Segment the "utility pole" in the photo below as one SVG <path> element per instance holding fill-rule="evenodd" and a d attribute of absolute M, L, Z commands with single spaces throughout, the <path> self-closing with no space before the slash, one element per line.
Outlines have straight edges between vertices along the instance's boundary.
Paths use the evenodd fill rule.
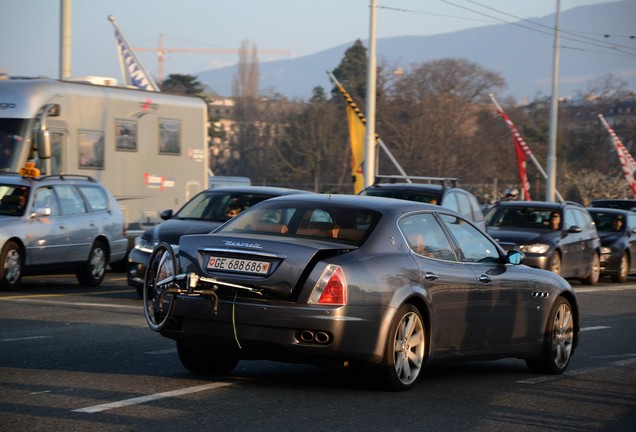
<path fill-rule="evenodd" d="M 365 148 L 363 168 L 364 172 L 364 186 L 367 187 L 374 183 L 376 167 L 375 128 L 376 92 L 376 20 L 377 0 L 370 0 L 370 25 L 369 48 L 369 56 L 367 76 L 366 104 L 367 120 L 366 127 Z"/>
<path fill-rule="evenodd" d="M 60 19 L 60 62 L 59 79 L 68 79 L 71 75 L 71 24 L 72 0 L 61 0 Z"/>
<path fill-rule="evenodd" d="M 560 26 L 560 0 L 557 0 L 557 6 L 555 27 L 554 44 L 553 74 L 552 79 L 552 94 L 550 110 L 549 136 L 547 162 L 546 201 L 551 202 L 555 202 L 556 178 L 556 155 L 557 135 L 558 113 L 558 83 Z"/>

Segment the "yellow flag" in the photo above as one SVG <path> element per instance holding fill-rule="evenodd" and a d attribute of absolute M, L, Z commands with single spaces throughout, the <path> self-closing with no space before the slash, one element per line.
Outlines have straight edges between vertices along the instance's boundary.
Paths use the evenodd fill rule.
<path fill-rule="evenodd" d="M 365 145 L 365 138 L 366 130 L 365 125 L 359 115 L 349 103 L 347 106 L 347 117 L 349 126 L 351 151 L 352 156 L 351 161 L 351 171 L 354 188 L 354 193 L 356 194 L 364 188 L 364 179 L 363 168 Z"/>

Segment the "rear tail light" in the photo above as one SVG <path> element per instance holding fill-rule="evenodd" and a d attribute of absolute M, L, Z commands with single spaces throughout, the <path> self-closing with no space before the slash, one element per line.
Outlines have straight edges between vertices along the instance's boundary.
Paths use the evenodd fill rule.
<path fill-rule="evenodd" d="M 310 297 L 308 303 L 313 304 L 322 304 L 345 305 L 347 296 L 347 285 L 345 276 L 343 270 L 338 265 L 328 265 L 314 287 Z"/>

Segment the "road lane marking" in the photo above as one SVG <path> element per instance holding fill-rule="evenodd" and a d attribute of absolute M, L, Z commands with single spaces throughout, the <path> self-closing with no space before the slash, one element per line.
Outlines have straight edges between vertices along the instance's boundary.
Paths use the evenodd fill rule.
<path fill-rule="evenodd" d="M 636 290 L 636 286 L 632 285 L 622 285 L 624 286 L 612 287 L 573 287 L 575 293 L 593 293 L 598 292 L 619 291 L 627 291 Z"/>
<path fill-rule="evenodd" d="M 142 305 L 132 306 L 128 305 L 101 303 L 74 302 L 62 301 L 54 301 L 26 298 L 24 299 L 18 299 L 17 302 L 40 304 L 57 305 L 70 306 L 74 307 L 79 306 L 95 307 L 136 310 L 137 311 L 142 310 Z"/>
<path fill-rule="evenodd" d="M 93 292 L 81 292 L 71 293 L 49 294 L 40 294 L 22 295 L 12 296 L 0 297 L 0 301 L 7 300 L 16 300 L 36 298 L 55 297 L 83 296 L 90 295 L 118 294 L 127 293 L 131 293 L 131 288 L 126 290 L 109 291 Z"/>
<path fill-rule="evenodd" d="M 33 336 L 29 337 L 13 338 L 0 339 L 0 342 L 8 342 L 19 341 L 30 340 L 39 339 L 48 338 L 51 336 Z"/>
<path fill-rule="evenodd" d="M 534 384 L 557 380 L 580 375 L 586 373 L 599 371 L 616 367 L 628 366 L 636 362 L 636 358 L 630 358 L 608 363 L 598 366 L 567 371 L 560 375 L 549 375 L 518 381 L 516 383 L 529 384 Z"/>
<path fill-rule="evenodd" d="M 609 329 L 612 327 L 606 326 L 593 326 L 589 327 L 585 327 L 580 329 L 581 332 L 586 331 L 591 331 L 600 330 Z"/>
<path fill-rule="evenodd" d="M 71 410 L 72 412 L 89 413 L 95 413 L 118 408 L 144 403 L 165 398 L 175 397 L 193 393 L 230 386 L 234 384 L 227 382 L 219 382 L 176 390 L 144 396 L 98 405 Z"/>
<path fill-rule="evenodd" d="M 172 354 L 177 352 L 177 349 L 175 348 L 171 348 L 173 349 L 166 349 L 153 351 L 149 351 L 144 354 L 156 355 L 159 355 Z"/>

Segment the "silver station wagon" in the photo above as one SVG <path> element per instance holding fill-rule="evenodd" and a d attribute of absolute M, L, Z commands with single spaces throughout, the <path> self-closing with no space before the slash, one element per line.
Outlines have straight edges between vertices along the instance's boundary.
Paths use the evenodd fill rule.
<path fill-rule="evenodd" d="M 18 288 L 23 275 L 38 275 L 75 273 L 80 284 L 87 286 L 97 286 L 102 282 L 109 262 L 119 261 L 125 257 L 127 248 L 123 215 L 119 206 L 111 194 L 95 180 L 87 176 L 65 175 L 28 177 L 17 174 L 4 173 L 0 175 L 0 289 L 10 290 Z"/>
<path fill-rule="evenodd" d="M 170 244 L 162 243 L 152 251 L 144 284 L 144 309 L 149 328 L 175 340 L 179 357 L 185 368 L 198 373 L 229 373 L 240 360 L 265 359 L 358 367 L 370 372 L 382 388 L 405 391 L 415 384 L 425 364 L 453 360 L 513 357 L 525 360 L 531 371 L 558 375 L 566 369 L 578 341 L 579 315 L 575 294 L 566 280 L 554 273 L 521 265 L 525 255 L 519 251 L 506 252 L 487 234 L 449 208 L 397 199 L 365 196 L 304 194 L 272 198 L 255 205 L 210 234 L 181 236 L 177 258 Z"/>

